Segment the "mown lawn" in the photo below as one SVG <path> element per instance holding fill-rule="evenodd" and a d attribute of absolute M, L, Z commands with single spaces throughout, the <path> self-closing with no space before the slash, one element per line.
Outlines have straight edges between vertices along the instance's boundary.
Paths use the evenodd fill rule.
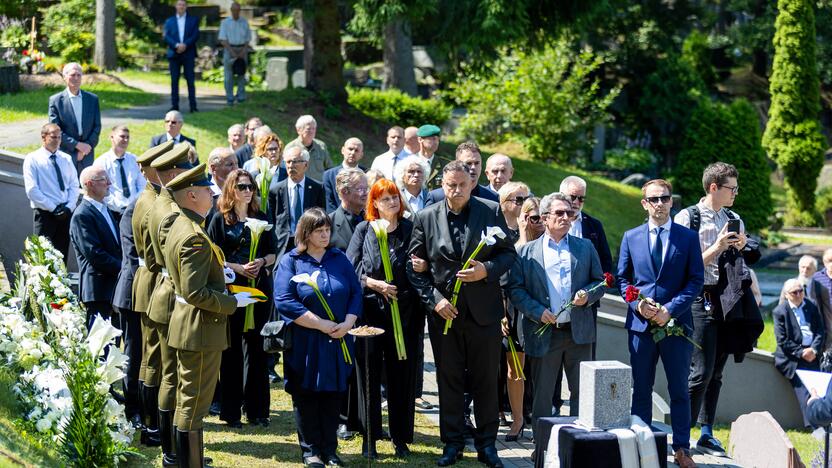
<path fill-rule="evenodd" d="M 49 87 L 31 91 L 23 91 L 12 94 L 0 94 L 0 122 L 7 123 L 33 119 L 42 119 L 46 123 L 48 112 L 48 100 L 51 95 L 64 89 L 57 87 Z M 101 110 L 116 108 L 128 108 L 155 104 L 158 100 L 157 96 L 135 88 L 128 87 L 117 83 L 100 82 L 82 86 L 83 89 L 99 96 Z"/>

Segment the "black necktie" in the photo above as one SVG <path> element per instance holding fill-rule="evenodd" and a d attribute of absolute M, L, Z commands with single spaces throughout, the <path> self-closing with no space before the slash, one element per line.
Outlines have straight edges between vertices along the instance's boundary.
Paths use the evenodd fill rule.
<path fill-rule="evenodd" d="M 130 198 L 130 191 L 124 167 L 124 158 L 120 158 L 115 160 L 119 163 L 119 170 L 122 188 L 122 193 L 125 198 Z"/>
<path fill-rule="evenodd" d="M 50 157 L 51 162 L 55 171 L 59 187 L 62 192 L 65 191 L 65 186 L 61 171 L 59 166 L 57 160 L 56 154 L 52 153 Z"/>
<path fill-rule="evenodd" d="M 657 227 L 656 230 L 656 240 L 653 247 L 651 254 L 653 265 L 657 274 L 660 270 L 662 265 L 662 255 L 663 245 L 661 235 L 664 227 Z"/>
<path fill-rule="evenodd" d="M 293 201 L 294 206 L 292 215 L 295 226 L 296 225 L 303 212 L 303 209 L 301 201 L 300 194 L 301 186 L 296 184 L 294 188 Z"/>

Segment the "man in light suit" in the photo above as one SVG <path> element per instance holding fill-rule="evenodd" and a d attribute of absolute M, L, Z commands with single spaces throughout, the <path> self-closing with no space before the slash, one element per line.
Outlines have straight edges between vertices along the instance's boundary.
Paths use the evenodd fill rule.
<path fill-rule="evenodd" d="M 110 182 L 106 172 L 97 166 L 83 169 L 80 182 L 84 188 L 85 195 L 73 214 L 70 223 L 70 238 L 78 261 L 80 273 L 79 295 L 87 310 L 87 327 L 91 327 L 96 315 L 106 318 L 111 317 L 113 296 L 118 275 L 121 269 L 121 247 L 119 241 L 118 221 L 117 214 L 109 210 L 104 202 L 109 190 Z"/>
<path fill-rule="evenodd" d="M 94 149 L 98 142 L 101 129 L 101 120 L 98 97 L 94 94 L 81 90 L 82 70 L 78 63 L 73 62 L 66 64 L 63 68 L 63 77 L 67 85 L 66 89 L 50 97 L 48 109 L 49 121 L 58 125 L 61 129 L 61 140 L 60 149 L 71 156 L 75 165 L 78 176 L 85 167 L 92 165 L 94 158 Z"/>
<path fill-rule="evenodd" d="M 478 182 L 482 169 L 482 160 L 479 147 L 476 143 L 468 141 L 459 145 L 456 150 L 456 160 L 462 162 L 468 169 L 473 180 L 471 196 L 491 201 L 495 203 L 499 204 L 499 196 L 490 190 L 487 186 L 481 185 Z M 445 195 L 442 187 L 429 192 L 425 205 L 431 205 L 445 199 Z"/>
<path fill-rule="evenodd" d="M 167 46 L 167 56 L 169 63 L 169 71 L 171 79 L 171 110 L 179 110 L 179 84 L 180 72 L 184 67 L 184 76 L 187 82 L 189 103 L 191 112 L 197 112 L 194 69 L 196 53 L 196 43 L 199 37 L 199 18 L 186 14 L 187 4 L 186 0 L 178 0 L 175 5 L 176 14 L 167 19 L 164 25 L 164 40 Z"/>
<path fill-rule="evenodd" d="M 570 391 L 570 414 L 576 417 L 578 410 L 580 363 L 591 360 L 592 343 L 596 340 L 595 311 L 592 305 L 604 295 L 604 288 L 597 288 L 590 293 L 586 292 L 604 279 L 598 255 L 589 241 L 568 234 L 574 210 L 568 197 L 558 192 L 542 197 L 540 211 L 546 230 L 543 236 L 521 248 L 509 276 L 508 289 L 510 300 L 523 314 L 522 322 L 525 351 L 534 384 L 533 409 L 533 429 L 538 418 L 552 416 L 551 398 L 560 369 L 565 367 Z M 546 326 L 546 332 L 538 333 L 541 326 Z M 570 309 L 566 307 L 571 300 L 573 305 Z"/>
<path fill-rule="evenodd" d="M 359 164 L 364 155 L 363 142 L 354 136 L 346 140 L 341 149 L 343 160 L 341 165 L 328 169 L 323 174 L 323 184 L 325 192 L 326 202 L 326 212 L 331 213 L 337 209 L 341 203 L 339 192 L 337 188 L 336 179 L 337 175 L 344 169 L 349 168 L 359 168 L 362 172 L 367 169 Z"/>
<path fill-rule="evenodd" d="M 274 216 L 273 223 L 275 227 L 276 242 L 276 253 L 277 259 L 295 247 L 294 238 L 296 225 L 301 215 L 308 209 L 314 207 L 324 208 L 325 203 L 324 190 L 319 182 L 305 176 L 306 171 L 309 160 L 309 153 L 303 147 L 295 146 L 285 150 L 283 156 L 287 169 L 288 177 L 280 181 L 273 181 L 269 191 L 269 207 Z"/>
<path fill-rule="evenodd" d="M 671 406 L 674 459 L 681 468 L 695 468 L 689 454 L 691 410 L 688 383 L 693 346 L 685 337 L 668 336 L 657 343 L 653 341 L 652 327 L 665 326 L 672 319 L 690 335 L 693 329 L 691 305 L 700 292 L 704 283 L 704 267 L 697 233 L 673 222 L 669 216 L 672 205 L 671 184 L 661 179 L 653 179 L 642 187 L 642 206 L 649 215 L 648 222 L 625 233 L 622 240 L 616 282 L 626 301 L 628 285 L 636 287 L 644 297 L 652 300 L 631 300 L 628 304 L 628 312 L 625 324 L 629 334 L 628 340 L 633 378 L 632 412 L 649 424 L 652 419 L 652 392 L 657 361 L 661 357 L 667 377 Z"/>
<path fill-rule="evenodd" d="M 386 142 L 388 145 L 389 150 L 373 159 L 371 168 L 379 171 L 383 174 L 385 178 L 395 181 L 395 174 L 394 169 L 397 163 L 398 163 L 410 154 L 404 148 L 404 128 L 397 126 L 390 128 L 387 132 Z"/>
<path fill-rule="evenodd" d="M 172 110 L 165 114 L 165 124 L 166 132 L 162 134 L 156 135 L 151 138 L 150 149 L 171 140 L 176 144 L 185 142 L 189 143 L 192 147 L 196 148 L 196 144 L 195 140 L 181 134 L 181 131 L 184 123 L 184 119 L 181 113 L 176 110 Z"/>

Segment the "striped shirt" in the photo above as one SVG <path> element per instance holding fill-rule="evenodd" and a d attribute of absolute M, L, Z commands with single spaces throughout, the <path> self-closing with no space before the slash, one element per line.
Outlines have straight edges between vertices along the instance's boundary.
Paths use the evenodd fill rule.
<path fill-rule="evenodd" d="M 725 209 L 723 208 L 716 212 L 706 205 L 703 197 L 696 206 L 700 213 L 700 220 L 699 233 L 700 246 L 703 253 L 715 243 L 720 232 L 730 219 Z M 709 263 L 705 265 L 704 276 L 704 284 L 710 286 L 716 285 L 719 279 L 718 270 L 718 254 Z M 686 227 L 690 227 L 690 216 L 687 209 L 683 209 L 674 217 L 674 222 Z M 744 224 L 740 219 L 740 228 L 741 232 L 745 232 Z M 739 219 L 738 215 L 734 212 L 734 216 Z"/>

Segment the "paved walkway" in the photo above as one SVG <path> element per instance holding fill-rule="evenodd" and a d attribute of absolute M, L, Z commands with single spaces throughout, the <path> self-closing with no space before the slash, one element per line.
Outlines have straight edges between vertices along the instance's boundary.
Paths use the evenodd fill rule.
<path fill-rule="evenodd" d="M 150 106 L 135 107 L 127 109 L 109 109 L 102 112 L 102 137 L 104 137 L 104 130 L 120 124 L 128 125 L 153 121 L 159 122 L 161 132 L 164 115 L 170 108 L 170 97 L 169 86 L 145 81 L 120 77 L 124 84 L 158 96 L 158 103 Z M 44 102 L 44 113 L 43 118 L 22 121 L 0 126 L 0 148 L 8 149 L 38 144 L 40 140 L 40 129 L 47 120 L 47 113 L 48 103 Z M 221 109 L 226 106 L 224 92 L 215 88 L 197 88 L 198 107 L 201 112 Z M 183 109 L 187 107 L 187 88 L 182 81 L 180 88 L 180 103 L 184 105 Z"/>

